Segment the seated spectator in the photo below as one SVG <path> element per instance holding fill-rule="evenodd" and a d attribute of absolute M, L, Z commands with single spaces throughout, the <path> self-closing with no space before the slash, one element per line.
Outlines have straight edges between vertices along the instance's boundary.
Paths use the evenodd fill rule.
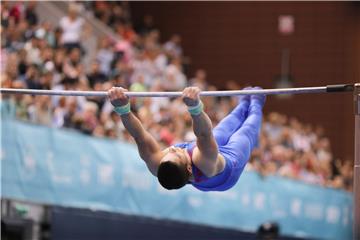
<path fill-rule="evenodd" d="M 107 81 L 108 81 L 108 77 L 102 72 L 101 73 L 100 65 L 98 61 L 93 61 L 92 65 L 91 66 L 90 72 L 87 76 L 88 82 L 90 87 L 93 88 L 96 83 L 103 83 Z"/>
<path fill-rule="evenodd" d="M 152 64 L 154 69 L 154 73 L 153 78 L 162 78 L 165 71 L 168 63 L 168 59 L 163 50 L 159 47 L 156 47 L 152 49 L 148 49 L 147 54 L 148 52 L 149 60 L 150 60 Z"/>
<path fill-rule="evenodd" d="M 206 71 L 203 69 L 197 69 L 194 78 L 190 79 L 189 84 L 189 85 L 194 86 L 196 86 L 203 90 L 206 90 L 208 86 L 208 84 L 206 80 Z"/>
<path fill-rule="evenodd" d="M 40 39 L 34 35 L 30 38 L 32 39 L 26 43 L 24 47 L 27 53 L 27 62 L 31 63 L 32 64 L 39 64 L 41 63 L 41 59 L 40 57 L 41 53 L 40 44 Z"/>
<path fill-rule="evenodd" d="M 15 21 L 15 23 L 19 23 L 19 22 L 23 17 L 24 19 L 24 3 L 20 2 L 16 2 L 12 7 L 10 10 L 9 14 Z"/>
<path fill-rule="evenodd" d="M 1 13 L 1 26 L 5 28 L 6 31 L 9 27 L 10 21 L 13 21 L 14 23 L 14 20 L 11 20 L 10 9 L 9 2 L 7 1 L 3 1 L 0 9 Z"/>
<path fill-rule="evenodd" d="M 34 123 L 43 125 L 50 126 L 52 121 L 52 108 L 51 104 L 50 97 L 45 95 L 39 95 L 34 97 L 34 103 L 28 107 L 28 110 L 30 121 Z"/>
<path fill-rule="evenodd" d="M 183 89 L 184 89 L 187 84 L 187 80 L 186 77 L 182 71 L 181 60 L 178 58 L 174 58 L 171 62 L 167 67 L 165 71 L 163 85 L 166 91 L 177 91 Z"/>
<path fill-rule="evenodd" d="M 38 18 L 35 12 L 35 9 L 37 2 L 33 1 L 28 1 L 27 4 L 25 12 L 25 18 L 27 22 L 28 22 L 30 27 L 33 27 L 37 25 L 38 23 Z"/>
<path fill-rule="evenodd" d="M 48 46 L 55 47 L 56 45 L 56 38 L 55 34 L 52 29 L 52 25 L 49 22 L 45 21 L 37 28 L 37 29 L 35 32 L 35 36 L 38 38 L 43 39 L 45 40 Z"/>
<path fill-rule="evenodd" d="M 144 49 L 148 50 L 161 47 L 160 44 L 160 31 L 156 29 L 155 29 L 151 31 L 145 36 L 143 42 L 144 40 L 143 46 L 144 44 Z"/>
<path fill-rule="evenodd" d="M 70 82 L 76 83 L 78 82 L 80 77 L 81 77 L 81 70 L 82 66 L 81 61 L 81 53 L 79 48 L 75 48 L 71 49 L 67 59 L 65 59 L 62 70 L 64 74 L 64 77 L 65 81 Z"/>
<path fill-rule="evenodd" d="M 61 41 L 64 47 L 70 50 L 74 48 L 77 48 L 82 49 L 81 41 L 82 37 L 82 35 L 88 33 L 89 29 L 85 26 L 85 22 L 83 18 L 78 15 L 81 9 L 80 5 L 75 3 L 71 3 L 70 5 L 69 3 L 68 15 L 63 17 L 60 21 L 59 24 L 62 30 Z"/>
<path fill-rule="evenodd" d="M 152 31 L 156 29 L 154 22 L 154 19 L 152 15 L 146 14 L 143 18 L 143 22 L 138 26 L 136 28 L 137 33 L 138 33 L 142 36 L 146 36 L 148 34 Z"/>
<path fill-rule="evenodd" d="M 50 70 L 44 69 L 40 77 L 40 81 L 41 87 L 42 89 L 51 90 L 52 88 L 54 76 L 53 72 Z"/>
<path fill-rule="evenodd" d="M 133 71 L 132 78 L 131 76 L 131 81 L 132 83 L 137 81 L 140 74 L 144 79 L 144 83 L 146 86 L 150 86 L 153 84 L 153 80 L 156 78 L 157 70 L 155 66 L 153 61 L 151 60 L 149 55 L 149 51 L 142 51 L 138 53 L 137 58 L 131 64 Z"/>
<path fill-rule="evenodd" d="M 277 113 L 274 112 L 270 114 L 269 113 L 268 120 L 264 125 L 263 127 L 268 137 L 269 135 L 270 140 L 272 140 L 276 141 L 281 136 L 283 128 L 282 129 L 281 122 L 282 122 L 281 117 L 282 116 Z"/>
<path fill-rule="evenodd" d="M 56 27 L 54 31 L 54 40 L 53 45 L 50 45 L 56 49 L 60 48 L 61 46 L 62 48 L 62 37 L 63 31 L 61 27 Z"/>
<path fill-rule="evenodd" d="M 60 97 L 57 105 L 54 110 L 54 112 L 52 120 L 52 126 L 59 128 L 64 126 L 64 119 L 67 112 L 66 99 L 65 97 Z"/>
<path fill-rule="evenodd" d="M 165 43 L 164 45 L 164 49 L 169 56 L 172 57 L 176 58 L 177 57 L 181 57 L 183 52 L 181 45 L 181 39 L 180 35 L 176 34 L 175 34 L 171 36 L 170 40 Z"/>
<path fill-rule="evenodd" d="M 27 88 L 32 89 L 41 89 L 43 88 L 39 78 L 40 74 L 37 65 L 33 64 L 31 64 L 27 69 L 24 80 L 26 80 L 25 81 Z"/>
<path fill-rule="evenodd" d="M 14 97 L 13 102 L 15 109 L 15 116 L 19 119 L 25 121 L 29 120 L 29 114 L 28 109 L 32 102 L 32 97 L 27 95 L 17 94 Z M 25 86 L 23 82 L 21 81 L 15 81 L 12 83 L 12 87 L 15 88 L 25 88 Z"/>
<path fill-rule="evenodd" d="M 87 102 L 81 115 L 79 121 L 80 119 L 80 131 L 86 134 L 91 135 L 98 125 L 98 120 L 97 116 L 98 112 L 98 107 L 95 103 L 91 102 Z"/>
<path fill-rule="evenodd" d="M 18 51 L 18 56 L 17 69 L 19 76 L 20 79 L 23 79 L 25 76 L 29 63 L 27 60 L 27 53 L 25 49 L 22 49 Z M 15 64 L 17 63 L 12 63 Z"/>
<path fill-rule="evenodd" d="M 109 25 L 115 28 L 117 24 L 125 23 L 127 21 L 125 13 L 122 7 L 119 2 L 113 2 L 115 3 L 111 3 L 111 10 L 110 8 L 111 13 L 109 16 L 107 23 Z"/>
<path fill-rule="evenodd" d="M 100 71 L 105 74 L 108 75 L 111 73 L 111 64 L 114 58 L 114 52 L 111 46 L 111 43 L 109 39 L 104 37 L 105 38 L 100 39 L 99 48 L 97 52 L 96 59 L 99 62 L 100 66 Z"/>
<path fill-rule="evenodd" d="M 118 22 L 115 24 L 115 28 L 117 35 L 118 33 L 120 37 L 121 35 L 121 38 L 131 43 L 135 40 L 136 36 L 136 34 L 132 27 L 131 23 L 129 22 Z"/>
<path fill-rule="evenodd" d="M 109 24 L 109 20 L 111 16 L 112 12 L 110 10 L 109 12 L 111 2 L 109 1 L 92 1 L 90 7 L 89 5 L 90 9 L 92 6 L 92 10 L 95 16 L 96 17 L 106 24 Z"/>

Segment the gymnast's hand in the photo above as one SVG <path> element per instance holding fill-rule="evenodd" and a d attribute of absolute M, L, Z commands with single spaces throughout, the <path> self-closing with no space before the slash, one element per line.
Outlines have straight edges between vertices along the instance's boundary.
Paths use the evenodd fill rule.
<path fill-rule="evenodd" d="M 125 95 L 125 92 L 128 92 L 128 90 L 121 87 L 113 87 L 109 90 L 108 91 L 108 96 L 110 100 L 112 105 L 115 107 L 119 107 L 127 105 L 129 102 L 129 97 Z"/>
<path fill-rule="evenodd" d="M 200 92 L 201 92 L 200 88 L 196 87 L 188 87 L 183 90 L 182 97 L 185 104 L 189 107 L 196 106 L 199 104 L 200 100 Z"/>

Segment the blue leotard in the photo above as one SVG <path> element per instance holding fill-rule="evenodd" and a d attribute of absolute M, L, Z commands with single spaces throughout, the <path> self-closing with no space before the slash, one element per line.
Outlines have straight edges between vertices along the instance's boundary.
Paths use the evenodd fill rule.
<path fill-rule="evenodd" d="M 265 96 L 256 95 L 258 96 L 248 96 L 243 98 L 235 109 L 216 126 L 213 130 L 214 136 L 218 145 L 219 152 L 224 158 L 226 163 L 222 172 L 212 177 L 207 177 L 192 163 L 192 167 L 193 174 L 195 181 L 190 183 L 196 188 L 203 191 L 224 191 L 234 186 L 238 180 L 245 166 L 249 159 L 251 152 L 257 141 L 260 131 L 262 120 L 262 110 L 265 100 Z M 196 145 L 196 142 L 189 142 L 176 144 L 175 147 L 186 148 L 190 156 L 192 156 L 192 152 Z"/>

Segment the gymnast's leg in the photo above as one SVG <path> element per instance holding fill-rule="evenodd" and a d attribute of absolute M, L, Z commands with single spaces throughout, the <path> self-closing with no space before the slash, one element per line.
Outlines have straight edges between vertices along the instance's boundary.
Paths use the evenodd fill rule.
<path fill-rule="evenodd" d="M 235 109 L 223 119 L 219 122 L 217 126 L 213 129 L 213 133 L 216 140 L 219 146 L 221 146 L 226 145 L 229 140 L 231 136 L 236 130 L 240 128 L 247 116 L 250 102 L 250 97 L 251 96 L 247 95 L 243 97 L 242 97 L 239 103 Z M 246 88 L 244 89 L 248 89 L 250 88 Z"/>
<path fill-rule="evenodd" d="M 244 167 L 249 159 L 251 152 L 257 142 L 259 135 L 261 127 L 262 121 L 262 109 L 264 105 L 265 101 L 265 95 L 252 95 L 250 101 L 248 116 L 240 128 L 233 133 L 229 140 L 224 149 L 226 153 L 233 157 L 240 167 Z"/>

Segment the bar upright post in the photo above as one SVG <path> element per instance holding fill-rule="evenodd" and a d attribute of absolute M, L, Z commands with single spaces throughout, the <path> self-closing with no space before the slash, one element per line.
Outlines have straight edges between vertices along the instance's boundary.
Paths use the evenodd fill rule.
<path fill-rule="evenodd" d="M 355 130 L 355 139 L 354 143 L 355 157 L 354 161 L 353 188 L 353 211 L 354 215 L 353 224 L 353 240 L 360 240 L 360 83 L 356 83 L 354 86 L 354 96 Z"/>

